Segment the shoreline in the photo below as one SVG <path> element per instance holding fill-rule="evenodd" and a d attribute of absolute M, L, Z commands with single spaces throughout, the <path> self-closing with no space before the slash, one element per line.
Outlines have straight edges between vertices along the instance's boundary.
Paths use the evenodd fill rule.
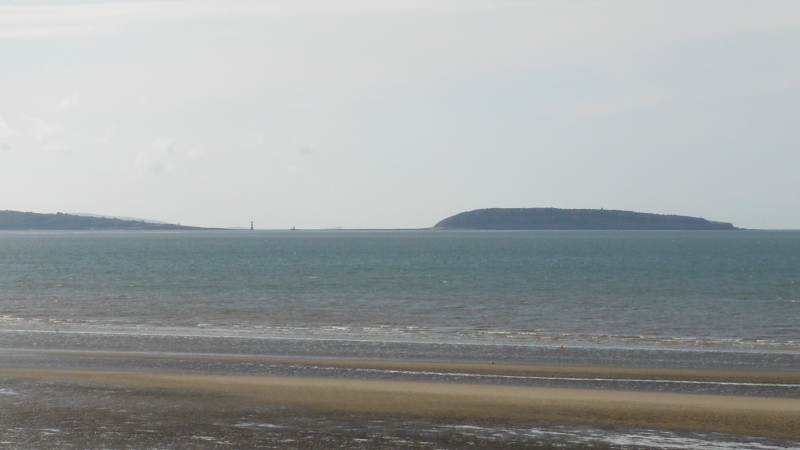
<path fill-rule="evenodd" d="M 784 347 L 785 342 L 769 342 L 764 348 L 744 347 L 721 347 L 714 344 L 693 346 L 629 345 L 624 342 L 604 344 L 562 341 L 553 336 L 542 336 L 542 342 L 505 341 L 453 341 L 442 335 L 428 341 L 387 335 L 360 337 L 328 334 L 323 328 L 312 328 L 309 335 L 297 334 L 260 334 L 250 329 L 234 329 L 179 326 L 160 329 L 152 324 L 139 328 L 130 324 L 111 327 L 90 325 L 85 328 L 74 328 L 73 324 L 52 318 L 52 323 L 40 322 L 33 328 L 12 326 L 17 322 L 30 319 L 0 316 L 0 348 L 8 350 L 102 353 L 151 354 L 164 353 L 164 349 L 175 355 L 229 355 L 252 357 L 331 359 L 408 360 L 409 355 L 419 361 L 457 363 L 462 362 L 515 364 L 639 367 L 732 370 L 800 371 L 800 349 Z M 325 347 L 324 351 L 309 351 L 310 344 Z M 459 350 L 459 358 L 452 358 L 454 348 Z M 791 347 L 800 342 L 790 341 Z"/>
<path fill-rule="evenodd" d="M 468 374 L 566 378 L 591 378 L 650 380 L 724 382 L 745 383 L 800 384 L 800 372 L 794 371 L 762 370 L 700 369 L 563 365 L 543 364 L 519 364 L 393 360 L 328 358 L 310 357 L 267 357 L 236 355 L 146 353 L 66 351 L 44 351 L 47 355 L 77 357 L 199 361 L 212 361 L 242 363 L 297 364 L 326 367 L 431 372 L 450 374 L 463 373 Z"/>
<path fill-rule="evenodd" d="M 213 393 L 269 404 L 315 408 L 322 411 L 359 412 L 428 418 L 513 421 L 547 420 L 568 423 L 689 431 L 715 432 L 794 439 L 800 439 L 800 399 L 624 391 L 383 380 L 369 380 L 241 375 L 221 375 L 171 372 L 29 368 L 0 368 L 0 377 L 20 379 L 86 383 L 107 386 L 161 389 L 191 397 L 203 393 Z M 353 366 L 420 368 L 457 371 L 468 370 L 513 371 L 550 370 L 572 373 L 596 374 L 600 372 L 664 377 L 689 375 L 678 369 L 649 369 L 556 367 L 342 360 L 302 359 L 302 361 Z M 301 359 L 282 358 L 259 358 L 264 361 L 299 363 Z M 767 379 L 775 375 L 767 371 L 758 379 Z M 747 377 L 757 377 L 757 372 L 748 372 Z"/>

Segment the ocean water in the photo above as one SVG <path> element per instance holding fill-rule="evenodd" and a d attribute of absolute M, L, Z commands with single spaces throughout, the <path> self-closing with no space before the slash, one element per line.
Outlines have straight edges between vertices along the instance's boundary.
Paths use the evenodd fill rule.
<path fill-rule="evenodd" d="M 606 348 L 697 349 L 797 353 L 800 346 L 800 232 L 764 231 L 710 232 L 559 232 L 327 231 L 222 231 L 214 232 L 0 232 L 0 331 L 14 330 L 211 336 L 220 335 L 259 338 L 334 339 L 358 341 L 602 347 Z"/>
<path fill-rule="evenodd" d="M 299 361 L 295 364 L 204 359 L 130 358 L 113 352 L 458 361 L 586 365 L 790 370 L 800 371 L 800 231 L 679 232 L 453 232 L 421 231 L 24 232 L 0 232 L 0 366 L 137 370 L 429 381 L 800 398 L 800 385 L 620 379 L 582 379 L 326 367 Z M 0 444 L 13 448 L 60 448 L 65 445 L 101 447 L 186 448 L 306 447 L 327 441 L 327 448 L 718 448 L 741 449 L 800 448 L 800 442 L 713 433 L 688 433 L 549 423 L 473 423 L 287 410 L 266 405 L 218 407 L 220 399 L 210 398 L 202 408 L 177 398 L 167 407 L 162 393 L 68 383 L 0 379 L 0 409 L 11 412 L 0 419 Z"/>

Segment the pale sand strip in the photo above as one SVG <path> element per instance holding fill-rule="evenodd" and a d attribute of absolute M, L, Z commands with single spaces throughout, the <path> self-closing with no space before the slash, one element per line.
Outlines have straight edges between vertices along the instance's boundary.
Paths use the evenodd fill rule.
<path fill-rule="evenodd" d="M 277 404 L 307 406 L 327 410 L 394 414 L 446 418 L 502 420 L 545 420 L 679 430 L 713 431 L 800 439 L 800 399 L 783 399 L 614 391 L 390 381 L 186 374 L 151 372 L 0 368 L 0 377 L 77 381 L 136 387 L 208 391 L 246 397 L 253 400 Z"/>
<path fill-rule="evenodd" d="M 593 378 L 704 381 L 758 383 L 800 384 L 800 372 L 782 371 L 752 371 L 621 367 L 501 364 L 364 360 L 321 358 L 294 358 L 206 355 L 156 354 L 101 352 L 48 352 L 49 354 L 79 357 L 135 358 L 154 359 L 189 360 L 275 364 L 294 364 L 330 367 L 409 371 L 426 371 L 442 373 L 458 373 L 523 376 Z"/>

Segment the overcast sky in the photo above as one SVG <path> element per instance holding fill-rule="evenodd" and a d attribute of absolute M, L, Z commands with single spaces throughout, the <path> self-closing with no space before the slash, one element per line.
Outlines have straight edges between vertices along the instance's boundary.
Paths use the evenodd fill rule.
<path fill-rule="evenodd" d="M 460 211 L 491 207 L 603 208 L 706 217 L 749 228 L 800 228 L 800 1 L 701 1 L 306 0 L 0 1 L 0 209 L 46 212 L 79 212 L 136 217 L 204 226 L 248 226 L 252 219 L 257 228 L 381 228 L 426 227 Z"/>

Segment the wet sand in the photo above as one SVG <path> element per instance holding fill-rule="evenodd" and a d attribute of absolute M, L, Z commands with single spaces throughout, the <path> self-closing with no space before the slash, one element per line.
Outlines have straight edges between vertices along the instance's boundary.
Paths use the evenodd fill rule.
<path fill-rule="evenodd" d="M 396 415 L 453 420 L 526 421 L 542 420 L 600 425 L 678 430 L 709 431 L 795 439 L 800 439 L 800 400 L 793 399 L 577 389 L 570 389 L 421 382 L 199 374 L 100 370 L 0 368 L 0 377 L 16 379 L 72 381 L 104 386 L 157 389 L 192 397 L 212 394 L 266 404 L 311 408 L 322 411 Z M 525 366 L 503 367 L 438 363 L 400 363 L 357 361 L 340 361 L 336 364 L 384 364 L 443 370 L 546 370 Z M 584 368 L 549 368 L 564 373 L 590 375 L 618 371 L 626 376 L 690 376 L 682 371 L 637 369 Z M 774 380 L 782 375 L 792 379 L 796 374 L 750 372 L 742 375 L 754 380 Z"/>
<path fill-rule="evenodd" d="M 87 357 L 99 358 L 156 359 L 199 361 L 214 361 L 244 363 L 289 364 L 329 367 L 408 371 L 427 371 L 439 373 L 464 373 L 471 374 L 552 377 L 601 378 L 616 379 L 669 380 L 727 382 L 800 384 L 800 372 L 788 371 L 768 371 L 658 368 L 548 365 L 474 363 L 410 361 L 390 361 L 323 358 L 298 358 L 202 355 L 102 352 L 60 352 L 52 351 L 47 353 L 54 356 Z"/>

